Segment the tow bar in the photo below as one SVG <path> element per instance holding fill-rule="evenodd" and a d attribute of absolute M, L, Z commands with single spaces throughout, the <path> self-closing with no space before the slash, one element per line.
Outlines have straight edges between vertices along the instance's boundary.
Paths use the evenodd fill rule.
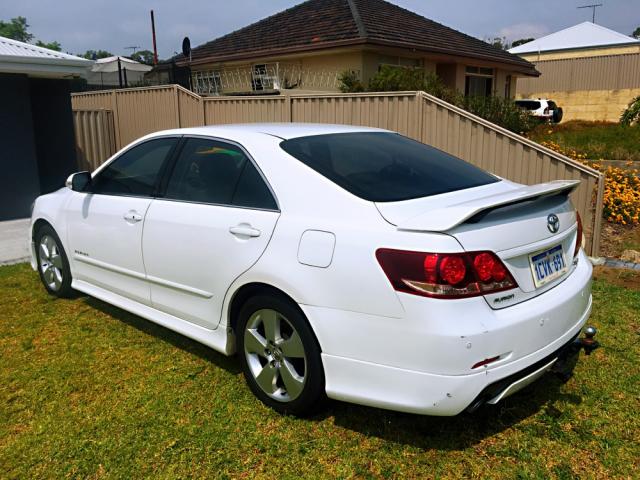
<path fill-rule="evenodd" d="M 601 345 L 594 338 L 597 333 L 597 329 L 591 325 L 584 329 L 584 337 L 576 337 L 574 341 L 567 345 L 559 355 L 557 360 L 551 368 L 551 372 L 555 374 L 561 381 L 566 382 L 573 376 L 573 371 L 578 359 L 580 350 L 584 349 L 585 355 L 589 355 Z"/>

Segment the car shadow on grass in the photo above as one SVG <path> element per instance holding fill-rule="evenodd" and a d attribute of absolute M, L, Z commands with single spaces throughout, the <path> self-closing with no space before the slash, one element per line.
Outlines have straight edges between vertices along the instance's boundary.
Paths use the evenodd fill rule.
<path fill-rule="evenodd" d="M 186 352 L 210 362 L 216 366 L 223 368 L 233 374 L 240 374 L 242 370 L 234 357 L 229 357 L 218 352 L 207 346 L 162 326 L 93 297 L 80 294 L 79 296 L 85 304 L 110 316 L 132 327 L 145 334 L 155 337 L 164 342 L 166 342 Z"/>
<path fill-rule="evenodd" d="M 371 437 L 375 437 L 391 442 L 408 445 L 425 450 L 461 450 L 476 445 L 485 439 L 515 426 L 522 421 L 541 412 L 550 417 L 558 418 L 564 413 L 555 406 L 559 403 L 578 405 L 582 400 L 580 396 L 562 391 L 562 383 L 552 375 L 548 374 L 527 388 L 493 406 L 483 406 L 472 414 L 464 412 L 454 417 L 439 417 L 408 414 L 330 400 L 315 415 L 299 421 L 315 422 L 333 419 L 334 425 Z M 233 374 L 241 374 L 241 368 L 236 358 L 226 356 L 202 344 L 138 316 L 90 296 L 77 295 L 84 303 L 148 335 L 153 336 L 186 352 L 197 356 Z"/>
<path fill-rule="evenodd" d="M 454 417 L 440 417 L 409 414 L 347 404 L 342 402 L 330 402 L 326 411 L 319 413 L 317 418 L 333 417 L 336 425 L 347 429 L 395 443 L 409 445 L 425 450 L 462 450 L 476 445 L 485 439 L 513 427 L 522 421 L 541 412 L 546 416 L 556 418 L 564 414 L 556 405 L 563 404 L 579 405 L 582 401 L 580 396 L 562 391 L 562 381 L 549 373 L 530 386 L 495 405 L 484 405 L 472 414 L 464 412 Z M 530 425 L 526 428 L 537 428 Z"/>

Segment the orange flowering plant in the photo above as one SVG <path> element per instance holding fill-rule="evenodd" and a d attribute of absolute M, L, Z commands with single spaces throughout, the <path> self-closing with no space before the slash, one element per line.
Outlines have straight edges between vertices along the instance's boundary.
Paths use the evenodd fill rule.
<path fill-rule="evenodd" d="M 612 166 L 605 166 L 596 161 L 590 161 L 586 159 L 586 155 L 571 149 L 565 149 L 553 141 L 544 141 L 539 144 L 593 168 L 605 174 L 605 181 L 603 215 L 609 222 L 618 223 L 624 225 L 638 225 L 640 221 L 640 170 L 633 168 L 628 169 Z M 633 162 L 628 162 L 626 166 L 631 167 Z"/>

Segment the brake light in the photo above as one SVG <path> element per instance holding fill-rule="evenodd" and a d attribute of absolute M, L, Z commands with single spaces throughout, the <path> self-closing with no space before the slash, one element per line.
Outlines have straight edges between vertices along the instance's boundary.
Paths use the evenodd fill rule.
<path fill-rule="evenodd" d="M 437 298 L 462 298 L 483 295 L 516 288 L 517 284 L 503 263 L 494 253 L 486 251 L 444 254 L 418 252 L 381 248 L 376 251 L 376 258 L 396 291 Z"/>
<path fill-rule="evenodd" d="M 574 257 L 577 256 L 582 245 L 583 229 L 581 218 L 579 213 L 576 210 L 577 224 L 576 241 L 576 245 L 574 251 Z"/>

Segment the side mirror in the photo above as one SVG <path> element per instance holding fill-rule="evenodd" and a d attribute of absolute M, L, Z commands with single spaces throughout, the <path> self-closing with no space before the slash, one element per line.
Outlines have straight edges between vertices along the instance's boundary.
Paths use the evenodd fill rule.
<path fill-rule="evenodd" d="M 91 174 L 87 171 L 83 171 L 81 172 L 75 173 L 69 176 L 66 182 L 66 186 L 72 190 L 78 192 L 82 192 L 87 190 L 87 186 L 91 183 Z"/>

